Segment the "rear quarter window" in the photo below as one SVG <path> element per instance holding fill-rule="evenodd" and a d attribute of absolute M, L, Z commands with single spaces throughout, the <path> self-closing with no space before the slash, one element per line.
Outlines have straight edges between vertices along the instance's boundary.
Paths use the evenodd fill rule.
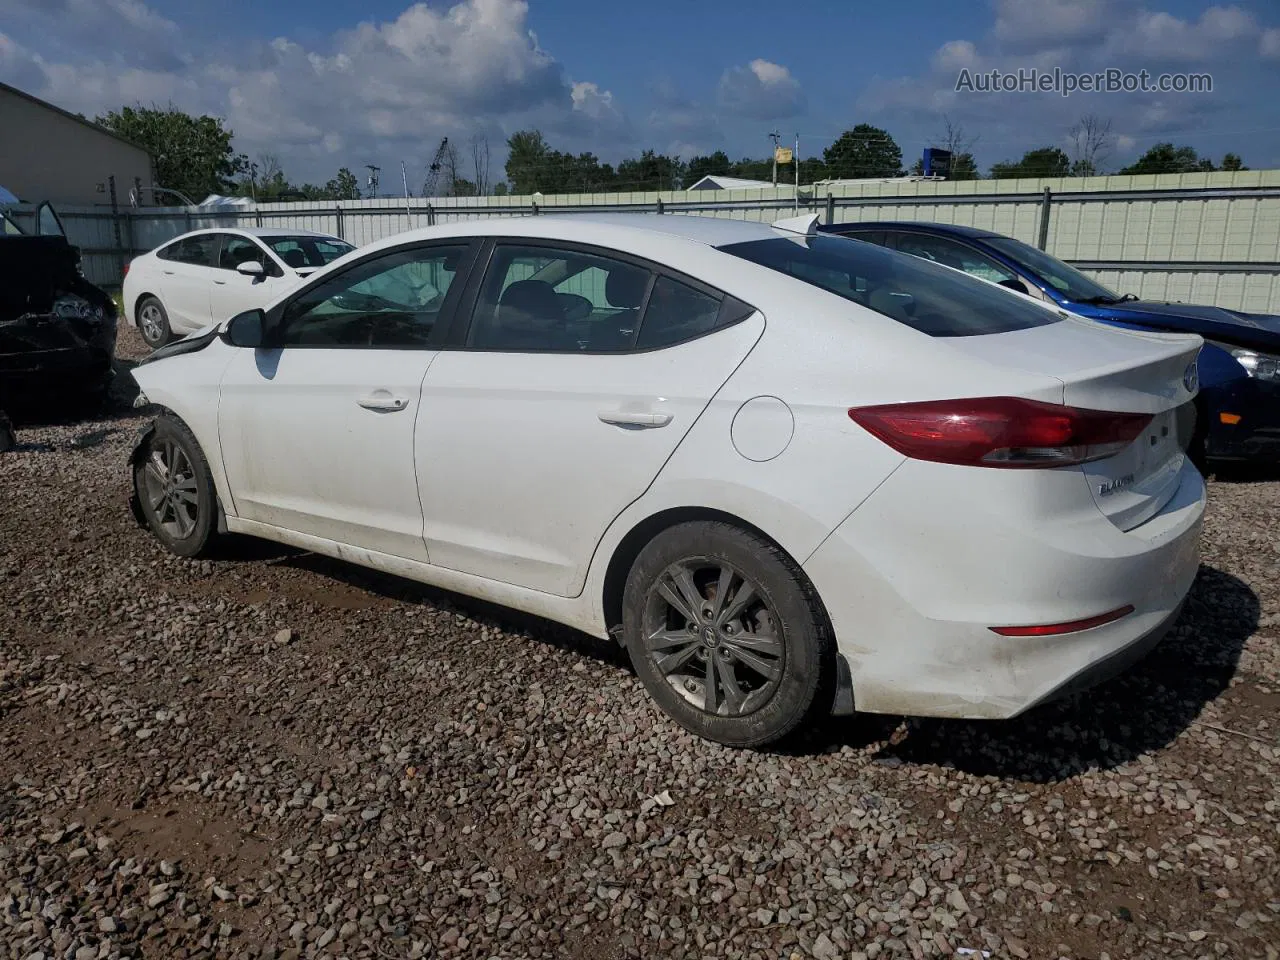
<path fill-rule="evenodd" d="M 1013 292 L 994 286 L 955 270 L 868 243 L 860 243 L 843 237 L 821 236 L 757 240 L 720 247 L 722 251 L 798 279 L 870 309 L 933 337 L 974 336 L 1010 332 L 1059 322 L 1060 318 Z"/>

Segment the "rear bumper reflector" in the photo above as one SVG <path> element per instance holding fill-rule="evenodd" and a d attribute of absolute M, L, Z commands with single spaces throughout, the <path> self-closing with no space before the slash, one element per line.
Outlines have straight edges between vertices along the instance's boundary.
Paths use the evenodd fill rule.
<path fill-rule="evenodd" d="M 1220 422 L 1227 425 L 1236 425 L 1240 423 L 1242 419 L 1242 416 L 1238 414 L 1225 412 L 1221 412 L 1219 415 Z"/>
<path fill-rule="evenodd" d="M 1059 635 L 1083 631 L 1114 622 L 1132 613 L 1135 609 L 1131 604 L 1109 612 L 1088 618 L 1063 623 L 1023 626 L 989 627 L 991 631 L 1002 636 L 1015 637 L 1035 637 Z"/>

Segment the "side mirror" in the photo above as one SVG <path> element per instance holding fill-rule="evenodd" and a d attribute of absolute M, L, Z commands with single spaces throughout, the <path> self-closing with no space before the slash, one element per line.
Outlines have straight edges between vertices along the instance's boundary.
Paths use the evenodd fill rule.
<path fill-rule="evenodd" d="M 1010 278 L 1005 280 L 999 281 L 999 285 L 1023 294 L 1029 294 L 1029 291 L 1025 284 L 1018 278 Z"/>
<path fill-rule="evenodd" d="M 264 270 L 262 264 L 256 261 L 250 260 L 241 262 L 237 265 L 236 270 L 240 274 L 257 278 L 264 276 Z"/>
<path fill-rule="evenodd" d="M 260 309 L 254 309 L 239 314 L 232 318 L 221 334 L 223 341 L 232 346 L 247 348 L 258 348 L 263 346 L 265 342 L 266 320 L 264 312 Z"/>

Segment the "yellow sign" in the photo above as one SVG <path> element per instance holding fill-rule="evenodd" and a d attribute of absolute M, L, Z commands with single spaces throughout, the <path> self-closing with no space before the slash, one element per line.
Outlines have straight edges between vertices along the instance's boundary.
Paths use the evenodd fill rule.
<path fill-rule="evenodd" d="M 779 164 L 784 164 L 792 162 L 793 156 L 793 152 L 792 148 L 779 146 L 775 148 L 774 160 Z"/>

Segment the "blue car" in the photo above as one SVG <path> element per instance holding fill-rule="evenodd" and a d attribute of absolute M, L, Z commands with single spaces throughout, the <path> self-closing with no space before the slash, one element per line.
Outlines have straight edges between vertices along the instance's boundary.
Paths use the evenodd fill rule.
<path fill-rule="evenodd" d="M 1244 461 L 1280 464 L 1280 317 L 1174 302 L 1143 301 L 1130 294 L 1117 294 L 1062 261 L 1022 241 L 985 230 L 947 224 L 906 222 L 864 222 L 829 225 L 820 230 L 866 241 L 929 259 L 1048 301 L 1074 313 L 1109 324 L 1136 329 L 1200 334 L 1206 340 L 1198 361 L 1200 383 L 1197 436 L 1191 452 L 1203 469 L 1208 461 Z"/>

